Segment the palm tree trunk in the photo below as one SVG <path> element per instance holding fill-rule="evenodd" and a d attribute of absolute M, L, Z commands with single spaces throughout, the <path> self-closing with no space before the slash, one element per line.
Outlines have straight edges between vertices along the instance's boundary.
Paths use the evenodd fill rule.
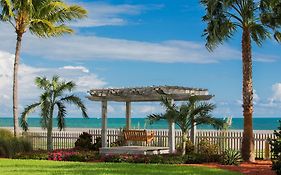
<path fill-rule="evenodd" d="M 14 135 L 16 138 L 19 134 L 19 129 L 18 112 L 18 71 L 20 56 L 20 51 L 21 47 L 22 39 L 23 34 L 18 33 L 17 36 L 16 48 L 15 55 L 14 65 L 13 80 L 13 113 L 14 131 Z"/>
<path fill-rule="evenodd" d="M 182 155 L 185 155 L 186 153 L 186 146 L 187 138 L 188 134 L 187 131 L 182 131 Z"/>
<path fill-rule="evenodd" d="M 243 108 L 244 124 L 244 128 L 242 146 L 242 156 L 244 161 L 248 161 L 253 162 L 255 161 L 254 150 L 254 146 L 253 127 L 252 123 L 253 107 L 253 94 L 252 73 L 252 60 L 251 43 L 250 32 L 248 28 L 244 28 L 242 38 L 242 53 L 243 75 Z"/>
<path fill-rule="evenodd" d="M 53 140 L 52 136 L 53 122 L 53 107 L 51 107 L 50 111 L 49 120 L 48 118 L 47 133 L 47 149 L 49 152 L 53 151 Z"/>

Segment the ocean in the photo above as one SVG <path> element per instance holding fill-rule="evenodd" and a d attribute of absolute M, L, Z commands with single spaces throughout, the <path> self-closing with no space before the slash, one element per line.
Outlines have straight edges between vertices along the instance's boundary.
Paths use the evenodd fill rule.
<path fill-rule="evenodd" d="M 91 118 L 87 119 L 79 118 L 66 118 L 65 122 L 66 126 L 66 128 L 101 128 L 101 119 L 99 118 Z M 279 122 L 280 118 L 254 118 L 253 120 L 253 124 L 254 130 L 275 130 L 279 126 Z M 149 124 L 145 118 L 132 118 L 132 128 L 155 129 L 167 129 L 168 127 L 167 122 L 165 121 L 160 121 L 151 125 Z M 126 124 L 125 118 L 108 118 L 108 128 L 121 128 L 125 127 L 125 122 Z M 231 129 L 243 129 L 243 118 L 233 118 L 232 120 L 232 124 L 230 128 Z M 0 127 L 12 127 L 13 125 L 13 119 L 11 118 L 0 118 Z M 29 118 L 28 121 L 29 127 L 40 127 L 40 119 L 38 118 Z M 212 127 L 204 125 L 200 125 L 202 126 L 198 126 L 198 129 L 212 129 Z M 54 127 L 56 127 L 56 121 L 54 121 Z"/>

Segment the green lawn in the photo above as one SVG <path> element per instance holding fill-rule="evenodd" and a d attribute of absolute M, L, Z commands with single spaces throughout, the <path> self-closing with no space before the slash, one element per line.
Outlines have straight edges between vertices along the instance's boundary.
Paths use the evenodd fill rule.
<path fill-rule="evenodd" d="M 222 170 L 218 169 L 214 169 L 197 167 L 170 165 L 142 164 L 131 164 L 109 163 L 90 163 L 68 162 L 42 161 L 38 160 L 18 160 L 4 159 L 0 159 L 0 174 L 3 175 L 240 175 L 242 174 Z"/>

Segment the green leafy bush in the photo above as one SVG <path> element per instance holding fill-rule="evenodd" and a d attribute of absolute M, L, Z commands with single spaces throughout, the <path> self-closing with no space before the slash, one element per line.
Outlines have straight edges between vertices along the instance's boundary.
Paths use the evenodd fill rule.
<path fill-rule="evenodd" d="M 75 148 L 91 149 L 93 148 L 92 137 L 92 135 L 86 132 L 83 132 L 83 133 L 78 136 L 80 137 L 76 140 L 75 144 Z"/>
<path fill-rule="evenodd" d="M 195 149 L 195 145 L 190 141 L 192 140 L 188 140 L 186 143 L 186 154 L 194 153 Z"/>
<path fill-rule="evenodd" d="M 192 140 L 187 140 L 186 143 L 186 154 L 190 154 L 194 153 L 195 149 L 195 145 L 190 141 Z M 182 144 L 181 144 L 177 146 L 177 152 L 182 152 Z"/>
<path fill-rule="evenodd" d="M 277 175 L 281 175 L 281 158 L 280 157 L 277 159 L 272 161 L 272 170 L 274 170 L 275 171 Z"/>
<path fill-rule="evenodd" d="M 32 151 L 32 146 L 31 144 L 26 138 L 22 137 L 15 138 L 12 133 L 8 130 L 3 130 L 2 128 L 0 131 L 0 157 L 12 158 L 13 157 L 18 153 L 28 152 Z"/>
<path fill-rule="evenodd" d="M 198 153 L 202 158 L 203 160 L 204 158 L 205 162 L 218 162 L 220 158 L 220 156 L 218 152 L 219 152 L 219 148 L 217 144 L 214 144 L 209 141 L 210 140 L 205 139 L 203 140 L 201 140 L 198 145 Z"/>
<path fill-rule="evenodd" d="M 200 164 L 206 162 L 204 158 L 204 157 L 201 156 L 201 154 L 195 153 L 190 153 L 192 154 L 188 154 L 184 156 L 184 163 L 187 164 Z"/>
<path fill-rule="evenodd" d="M 48 152 L 46 151 L 42 151 L 42 150 L 40 151 L 36 151 L 25 153 L 18 153 L 12 158 L 17 159 L 27 159 L 42 160 L 47 160 L 48 158 Z"/>
<path fill-rule="evenodd" d="M 228 150 L 224 152 L 222 156 L 221 163 L 224 165 L 239 165 L 240 163 L 241 161 L 242 163 L 242 158 L 240 152 L 235 150 Z"/>
<path fill-rule="evenodd" d="M 271 146 L 271 153 L 272 153 L 274 158 L 276 158 L 272 161 L 273 165 L 272 163 L 272 169 L 275 170 L 278 175 L 281 175 L 281 121 L 279 121 L 280 125 L 278 128 L 278 132 L 276 129 L 274 132 L 275 137 L 276 135 L 276 139 L 273 139 L 269 140 L 269 142 Z"/>
<path fill-rule="evenodd" d="M 6 129 L 0 129 L 0 138 L 3 139 L 12 139 L 14 137 L 11 131 Z"/>
<path fill-rule="evenodd" d="M 107 162 L 130 163 L 138 163 L 155 164 L 181 164 L 185 163 L 185 161 L 184 157 L 180 155 L 170 154 L 166 154 L 164 155 L 108 155 L 103 157 L 102 160 L 102 161 Z"/>
<path fill-rule="evenodd" d="M 124 133 L 122 128 L 120 128 L 119 132 L 118 137 L 115 142 L 111 143 L 111 145 L 109 146 L 113 147 L 124 146 L 125 144 Z"/>
<path fill-rule="evenodd" d="M 92 147 L 92 150 L 95 151 L 99 151 L 99 148 L 103 147 L 102 146 L 102 141 L 101 137 L 97 137 L 95 140 L 95 142 Z"/>

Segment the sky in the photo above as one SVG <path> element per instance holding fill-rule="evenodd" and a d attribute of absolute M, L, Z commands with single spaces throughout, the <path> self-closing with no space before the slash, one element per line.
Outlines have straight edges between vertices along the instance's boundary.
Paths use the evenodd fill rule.
<path fill-rule="evenodd" d="M 88 18 L 70 23 L 75 30 L 75 34 L 57 38 L 39 39 L 27 32 L 24 36 L 21 57 L 19 79 L 20 111 L 21 113 L 25 106 L 34 102 L 38 99 L 40 92 L 34 85 L 34 78 L 38 76 L 45 76 L 60 75 L 62 79 L 75 82 L 78 86 L 75 93 L 79 94 L 87 106 L 90 117 L 100 117 L 100 103 L 90 101 L 86 98 L 88 90 L 95 88 L 126 87 L 161 85 L 171 85 L 202 88 L 207 88 L 210 94 L 216 95 L 211 102 L 215 103 L 217 107 L 213 113 L 217 117 L 242 117 L 242 101 L 241 31 L 237 32 L 232 39 L 210 52 L 205 48 L 205 38 L 201 36 L 206 25 L 202 21 L 204 9 L 197 0 L 144 0 L 140 1 L 134 0 L 78 1 L 72 0 L 66 2 L 79 4 L 89 10 Z M 281 117 L 281 45 L 273 40 L 266 40 L 261 48 L 253 44 L 254 117 Z M 16 38 L 13 30 L 9 24 L 0 23 L 0 117 L 12 117 L 12 72 Z M 150 102 L 146 103 L 133 103 L 133 117 L 145 117 L 149 114 L 163 112 L 162 107 L 157 103 Z M 110 102 L 109 107 L 109 117 L 125 117 L 125 104 Z M 68 106 L 68 117 L 82 117 L 78 110 L 72 106 Z M 38 116 L 35 112 L 32 116 Z"/>

